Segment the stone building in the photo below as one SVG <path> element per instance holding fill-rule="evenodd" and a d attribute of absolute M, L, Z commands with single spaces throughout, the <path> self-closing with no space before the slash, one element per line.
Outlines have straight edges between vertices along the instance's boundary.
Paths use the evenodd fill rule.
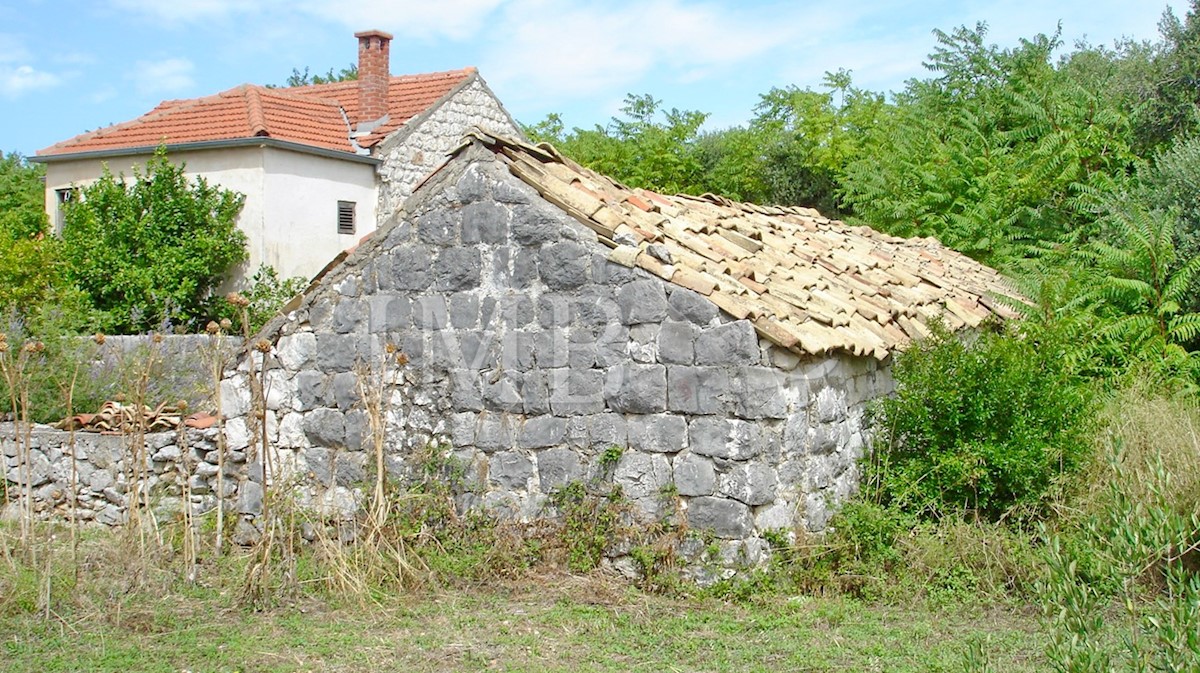
<path fill-rule="evenodd" d="M 73 197 L 74 190 L 99 178 L 106 165 L 112 173 L 130 176 L 150 158 L 160 144 L 166 147 L 170 161 L 186 164 L 187 174 L 245 195 L 245 203 L 237 224 L 248 237 L 248 260 L 237 275 L 248 278 L 262 264 L 273 266 L 283 277 L 315 275 L 336 253 L 355 244 L 393 214 L 415 183 L 441 163 L 466 132 L 475 127 L 516 135 L 521 131 L 474 68 L 416 75 L 390 76 L 390 35 L 379 31 L 358 32 L 358 80 L 282 88 L 245 84 L 207 97 L 165 101 L 141 117 L 73 137 L 38 152 L 32 160 L 46 164 L 46 208 L 52 222 L 61 227 L 62 204 Z"/>
<path fill-rule="evenodd" d="M 936 318 L 957 329 L 1012 312 L 993 298 L 1010 291 L 998 273 L 928 239 L 901 239 L 824 218 L 810 209 L 754 206 L 714 197 L 665 196 L 624 186 L 579 166 L 553 151 L 477 131 L 371 238 L 338 259 L 265 330 L 266 427 L 277 465 L 315 478 L 327 496 L 351 504 L 354 485 L 366 475 L 370 431 L 358 381 L 385 370 L 388 469 L 400 474 L 411 468 L 414 450 L 439 445 L 465 466 L 468 482 L 459 504 L 527 519 L 541 515 L 548 495 L 571 481 L 612 480 L 647 518 L 682 511 L 690 528 L 711 531 L 717 538 L 760 545 L 765 530 L 824 529 L 832 507 L 855 490 L 869 431 L 864 415 L 868 402 L 891 391 L 890 355 L 923 334 Z M 223 383 L 233 450 L 249 444 L 245 368 Z M 390 343 L 410 360 L 400 367 L 386 355 Z"/>

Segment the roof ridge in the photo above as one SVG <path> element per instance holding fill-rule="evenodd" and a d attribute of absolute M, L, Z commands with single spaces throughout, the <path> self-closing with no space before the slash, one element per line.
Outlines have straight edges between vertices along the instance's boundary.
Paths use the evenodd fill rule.
<path fill-rule="evenodd" d="M 422 79 L 432 79 L 440 77 L 448 77 L 454 75 L 467 75 L 478 72 L 477 66 L 467 66 L 463 68 L 425 73 L 415 73 L 389 76 L 389 84 L 398 80 L 407 81 Z M 303 90 L 338 90 L 356 87 L 358 79 L 303 85 L 288 87 L 279 87 L 271 90 L 281 92 L 288 92 L 298 95 L 304 95 Z"/>
<path fill-rule="evenodd" d="M 341 107 L 340 101 L 334 98 L 330 98 L 313 95 L 307 95 L 294 90 L 303 87 L 285 88 L 266 87 L 261 85 L 248 85 L 255 87 L 262 95 L 270 97 L 286 99 L 291 101 L 317 103 L 331 105 Z"/>

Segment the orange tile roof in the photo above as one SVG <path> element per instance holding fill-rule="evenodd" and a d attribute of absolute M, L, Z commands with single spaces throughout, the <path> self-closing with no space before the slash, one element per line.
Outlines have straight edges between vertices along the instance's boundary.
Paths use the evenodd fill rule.
<path fill-rule="evenodd" d="M 549 145 L 534 146 L 477 130 L 468 135 L 492 148 L 514 175 L 597 233 L 600 241 L 610 247 L 609 259 L 624 266 L 637 266 L 672 283 L 699 292 L 732 317 L 750 320 L 762 337 L 794 352 L 816 355 L 836 350 L 883 359 L 929 333 L 930 321 L 942 320 L 952 329 L 975 327 L 988 318 L 1012 318 L 1018 314 L 999 298 L 1020 296 L 1000 273 L 928 238 L 905 239 L 822 217 L 813 209 L 737 203 L 717 196 L 669 196 L 627 187 L 565 158 Z"/>
<path fill-rule="evenodd" d="M 265 137 L 326 149 L 354 153 L 346 120 L 355 121 L 358 109 L 357 81 L 275 89 L 246 83 L 212 96 L 192 99 L 164 101 L 152 110 L 136 119 L 80 135 L 38 151 L 37 156 L 52 156 L 111 150 L 155 147 L 159 145 Z M 388 92 L 389 120 L 369 135 L 358 139 L 359 146 L 369 148 L 428 108 L 476 72 L 475 67 L 461 70 L 391 77 Z"/>

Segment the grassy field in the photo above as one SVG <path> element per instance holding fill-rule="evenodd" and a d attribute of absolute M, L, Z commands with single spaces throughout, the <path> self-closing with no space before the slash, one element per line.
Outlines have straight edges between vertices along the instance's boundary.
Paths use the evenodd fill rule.
<path fill-rule="evenodd" d="M 229 588 L 147 589 L 124 593 L 89 590 L 64 603 L 48 622 L 40 614 L 10 606 L 0 617 L 0 669 L 7 671 L 452 671 L 473 670 L 550 671 L 962 671 L 966 653 L 974 643 L 987 652 L 995 671 L 1034 671 L 1043 667 L 1036 616 L 1024 609 L 961 605 L 873 605 L 842 597 L 763 595 L 748 601 L 729 602 L 710 597 L 666 597 L 642 592 L 599 571 L 587 575 L 543 574 L 476 587 L 420 591 L 378 598 L 372 605 L 347 604 L 301 592 L 294 600 L 258 613 L 237 607 Z"/>

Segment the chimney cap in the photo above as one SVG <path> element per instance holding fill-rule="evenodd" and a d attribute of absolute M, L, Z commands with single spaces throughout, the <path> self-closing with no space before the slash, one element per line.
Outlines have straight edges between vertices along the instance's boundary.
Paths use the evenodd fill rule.
<path fill-rule="evenodd" d="M 360 39 L 364 38 L 377 37 L 387 40 L 393 39 L 393 35 L 381 30 L 367 30 L 354 33 L 355 37 Z"/>

